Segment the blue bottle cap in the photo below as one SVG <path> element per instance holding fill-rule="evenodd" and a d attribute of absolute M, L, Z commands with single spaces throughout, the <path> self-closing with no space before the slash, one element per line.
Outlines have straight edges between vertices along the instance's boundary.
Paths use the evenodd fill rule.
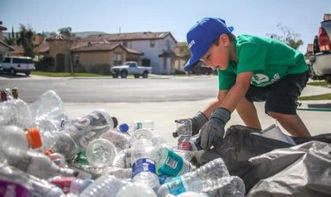
<path fill-rule="evenodd" d="M 124 123 L 120 125 L 119 126 L 119 130 L 123 133 L 127 133 L 129 129 L 129 125 L 125 123 Z"/>

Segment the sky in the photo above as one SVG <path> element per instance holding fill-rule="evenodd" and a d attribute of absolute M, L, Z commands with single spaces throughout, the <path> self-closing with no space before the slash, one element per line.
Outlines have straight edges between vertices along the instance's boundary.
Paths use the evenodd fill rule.
<path fill-rule="evenodd" d="M 318 33 L 318 29 L 324 13 L 331 13 L 331 0 L 161 0 L 46 0 L 0 0 L 0 21 L 3 21 L 3 26 L 7 27 L 10 32 L 12 27 L 17 32 L 20 24 L 29 25 L 35 32 L 56 32 L 59 28 L 71 26 L 73 32 L 90 31 L 100 31 L 108 33 L 153 31 L 151 32 L 170 31 L 178 42 L 186 41 L 186 33 L 196 22 L 204 17 L 218 17 L 224 19 L 229 26 L 234 26 L 234 35 L 245 34 L 250 34 L 260 36 L 265 36 L 272 33 L 281 34 L 278 24 L 288 27 L 293 32 L 299 34 L 299 38 L 303 40 L 304 44 L 300 49 L 304 53 L 308 43 L 312 43 L 314 36 Z"/>

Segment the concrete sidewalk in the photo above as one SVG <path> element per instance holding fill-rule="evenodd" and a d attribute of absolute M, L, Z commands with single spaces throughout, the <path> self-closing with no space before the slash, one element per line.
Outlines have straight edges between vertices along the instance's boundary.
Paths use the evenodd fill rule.
<path fill-rule="evenodd" d="M 65 113 L 71 118 L 85 115 L 96 109 L 104 109 L 112 115 L 118 118 L 120 123 L 129 122 L 136 120 L 154 120 L 155 132 L 159 134 L 167 141 L 172 144 L 176 144 L 176 139 L 172 137 L 172 132 L 174 132 L 176 128 L 174 121 L 176 119 L 192 117 L 196 112 L 205 108 L 213 99 L 207 99 L 205 100 L 198 101 L 166 102 L 144 103 L 86 103 L 82 104 L 76 103 L 65 103 Z M 330 120 L 331 112 L 298 111 L 299 115 L 303 120 L 312 134 L 313 135 L 331 132 L 331 122 Z M 263 128 L 276 123 L 276 121 L 264 113 L 264 103 L 256 103 L 258 114 Z M 243 124 L 238 114 L 234 112 L 228 124 L 227 122 L 226 128 L 232 125 L 239 124 Z"/>

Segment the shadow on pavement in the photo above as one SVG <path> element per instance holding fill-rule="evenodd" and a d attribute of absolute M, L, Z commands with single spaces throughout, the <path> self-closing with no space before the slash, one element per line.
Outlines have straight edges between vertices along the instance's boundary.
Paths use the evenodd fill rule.
<path fill-rule="evenodd" d="M 12 75 L 4 73 L 0 73 L 0 77 L 5 78 L 14 78 L 12 79 L 21 78 L 30 78 L 30 76 L 27 76 L 23 73 L 24 74 L 18 73 L 16 75 Z"/>

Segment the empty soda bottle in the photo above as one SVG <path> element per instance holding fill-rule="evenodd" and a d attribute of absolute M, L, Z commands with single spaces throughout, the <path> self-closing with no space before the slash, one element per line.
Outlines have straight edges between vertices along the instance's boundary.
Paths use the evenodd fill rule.
<path fill-rule="evenodd" d="M 149 187 L 145 185 L 138 183 L 133 182 L 133 183 L 130 182 L 122 187 L 118 192 L 116 196 L 117 197 L 129 197 L 127 196 L 134 197 L 157 197 L 156 193 Z"/>

